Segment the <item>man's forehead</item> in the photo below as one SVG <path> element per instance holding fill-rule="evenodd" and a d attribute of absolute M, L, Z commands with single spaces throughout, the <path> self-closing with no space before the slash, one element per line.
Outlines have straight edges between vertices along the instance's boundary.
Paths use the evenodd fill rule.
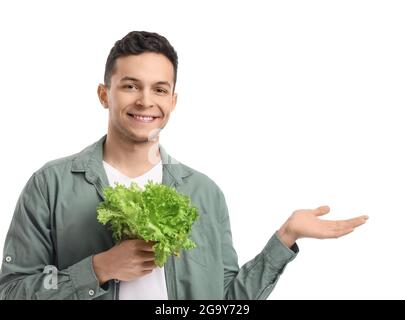
<path fill-rule="evenodd" d="M 154 53 L 144 53 L 137 55 L 132 55 L 120 57 L 116 60 L 116 65 L 121 69 L 148 68 L 147 69 L 161 70 L 163 72 L 173 72 L 173 66 L 171 62 L 167 57 L 162 54 Z"/>
<path fill-rule="evenodd" d="M 139 81 L 157 82 L 162 81 L 173 82 L 174 73 L 174 69 L 169 59 L 167 59 L 163 54 L 148 53 L 144 53 L 139 55 L 132 55 L 124 57 L 121 57 L 116 60 L 115 71 L 114 73 L 116 80 L 121 81 L 121 79 L 128 80 L 135 79 Z"/>

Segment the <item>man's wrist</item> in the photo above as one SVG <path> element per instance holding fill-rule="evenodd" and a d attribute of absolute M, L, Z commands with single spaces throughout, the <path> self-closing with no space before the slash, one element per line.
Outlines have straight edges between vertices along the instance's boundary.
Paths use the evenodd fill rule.
<path fill-rule="evenodd" d="M 285 225 L 283 225 L 277 232 L 277 234 L 279 238 L 282 242 L 285 245 L 289 248 L 291 248 L 293 246 L 297 239 L 292 233 L 288 231 L 288 227 Z"/>
<path fill-rule="evenodd" d="M 103 284 L 111 279 L 113 279 L 112 278 L 108 276 L 107 272 L 104 270 L 103 266 L 107 265 L 104 262 L 104 253 L 100 253 L 93 256 L 93 268 L 96 275 L 98 279 L 100 285 L 104 285 Z"/>

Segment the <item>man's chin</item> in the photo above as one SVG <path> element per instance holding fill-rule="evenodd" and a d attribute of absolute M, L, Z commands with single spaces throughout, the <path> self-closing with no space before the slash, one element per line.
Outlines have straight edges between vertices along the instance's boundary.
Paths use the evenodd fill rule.
<path fill-rule="evenodd" d="M 146 133 L 140 134 L 136 134 L 132 133 L 129 135 L 130 139 L 131 140 L 135 143 L 147 143 L 156 142 L 158 139 L 160 130 L 156 130 L 148 134 Z"/>

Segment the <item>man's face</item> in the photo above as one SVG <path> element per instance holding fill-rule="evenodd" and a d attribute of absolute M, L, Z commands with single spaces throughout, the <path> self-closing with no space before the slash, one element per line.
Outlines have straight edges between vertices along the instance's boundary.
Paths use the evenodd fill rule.
<path fill-rule="evenodd" d="M 164 128 L 168 121 L 170 114 L 175 107 L 178 95 L 173 93 L 174 79 L 174 69 L 169 59 L 161 54 L 148 52 L 137 55 L 132 55 L 118 58 L 115 63 L 114 73 L 112 74 L 109 89 L 103 85 L 99 85 L 98 92 L 100 100 L 104 106 L 109 108 L 109 130 L 113 130 L 115 133 L 125 137 L 135 142 L 142 142 L 147 141 L 154 137 L 159 130 Z"/>

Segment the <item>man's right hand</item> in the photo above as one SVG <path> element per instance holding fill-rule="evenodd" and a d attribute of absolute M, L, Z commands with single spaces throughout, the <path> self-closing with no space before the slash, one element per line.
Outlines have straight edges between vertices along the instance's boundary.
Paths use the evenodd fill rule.
<path fill-rule="evenodd" d="M 124 240 L 105 252 L 100 253 L 93 256 L 93 268 L 100 284 L 101 285 L 112 279 L 116 279 L 124 281 L 129 281 L 134 279 L 151 273 L 156 266 L 154 262 L 155 255 L 152 247 L 154 243 L 141 240 Z"/>

